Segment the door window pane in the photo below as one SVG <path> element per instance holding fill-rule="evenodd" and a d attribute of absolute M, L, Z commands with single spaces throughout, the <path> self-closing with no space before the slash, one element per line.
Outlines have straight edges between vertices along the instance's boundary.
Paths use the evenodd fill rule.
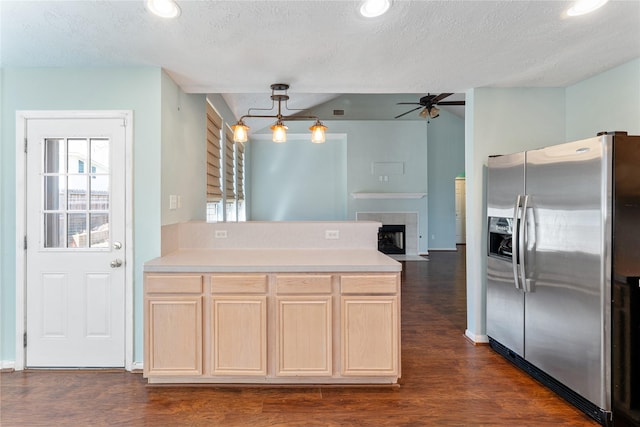
<path fill-rule="evenodd" d="M 44 210 L 65 210 L 66 188 L 66 182 L 63 176 L 44 176 Z"/>
<path fill-rule="evenodd" d="M 68 175 L 68 210 L 86 210 L 88 206 L 87 205 L 87 175 Z"/>
<path fill-rule="evenodd" d="M 64 171 L 64 139 L 44 139 L 44 173 L 60 173 Z"/>
<path fill-rule="evenodd" d="M 91 231 L 90 246 L 93 247 L 109 247 L 109 215 L 105 213 L 91 213 L 90 216 Z"/>
<path fill-rule="evenodd" d="M 68 148 L 67 152 L 68 160 L 68 173 L 79 173 L 80 164 L 84 165 L 87 160 L 87 139 L 68 139 Z"/>
<path fill-rule="evenodd" d="M 91 144 L 91 169 L 92 173 L 105 174 L 109 173 L 109 139 L 91 139 L 90 146 Z"/>
<path fill-rule="evenodd" d="M 67 233 L 67 247 L 72 248 L 84 248 L 88 247 L 87 232 L 87 221 L 85 213 L 72 213 L 67 215 L 67 222 L 68 226 Z"/>
<path fill-rule="evenodd" d="M 64 218 L 64 215 L 59 213 L 44 213 L 44 236 L 43 243 L 45 248 L 65 248 Z"/>
<path fill-rule="evenodd" d="M 100 176 L 92 175 L 90 181 L 91 191 L 90 210 L 109 210 L 109 176 L 105 175 Z"/>

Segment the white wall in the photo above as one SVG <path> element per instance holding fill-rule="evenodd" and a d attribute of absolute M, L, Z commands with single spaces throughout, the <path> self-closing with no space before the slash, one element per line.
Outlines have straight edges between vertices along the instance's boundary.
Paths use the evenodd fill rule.
<path fill-rule="evenodd" d="M 604 73 L 600 74 L 568 87 L 566 92 L 567 126 L 566 137 L 567 141 L 582 139 L 594 136 L 600 131 L 626 131 L 630 134 L 640 135 L 640 57 Z"/>
<path fill-rule="evenodd" d="M 481 88 L 468 91 L 466 97 L 465 141 L 467 229 L 467 336 L 477 342 L 487 341 L 486 332 L 486 237 L 487 229 L 485 188 L 487 159 L 488 155 L 505 154 L 564 142 L 565 130 L 565 103 L 563 88 L 526 88 L 504 89 Z"/>

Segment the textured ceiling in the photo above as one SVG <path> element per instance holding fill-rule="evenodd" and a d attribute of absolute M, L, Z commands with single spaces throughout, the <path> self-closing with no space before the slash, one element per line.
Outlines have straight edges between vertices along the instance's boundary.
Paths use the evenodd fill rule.
<path fill-rule="evenodd" d="M 283 82 L 291 84 L 290 94 L 297 94 L 308 104 L 294 107 L 301 108 L 330 99 L 337 94 L 459 92 L 476 87 L 566 86 L 640 56 L 640 0 L 612 1 L 593 14 L 569 19 L 562 16 L 570 1 L 394 1 L 389 12 L 380 18 L 366 19 L 358 15 L 359 1 L 210 1 L 178 0 L 183 14 L 176 20 L 165 20 L 147 13 L 143 1 L 1 1 L 0 5 L 0 64 L 4 67 L 61 67 L 158 66 L 164 68 L 185 91 L 196 93 L 222 93 L 236 112 L 243 115 L 244 106 L 268 97 L 270 83 Z"/>

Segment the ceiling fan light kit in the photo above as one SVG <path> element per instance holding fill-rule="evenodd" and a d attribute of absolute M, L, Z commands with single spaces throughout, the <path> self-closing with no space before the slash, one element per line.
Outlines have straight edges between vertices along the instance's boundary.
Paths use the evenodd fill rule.
<path fill-rule="evenodd" d="M 271 95 L 272 104 L 271 108 L 250 108 L 247 113 L 241 117 L 236 124 L 232 126 L 234 142 L 246 142 L 248 139 L 248 131 L 250 128 L 242 121 L 247 118 L 276 118 L 275 124 L 271 126 L 273 142 L 280 143 L 286 142 L 288 127 L 285 125 L 284 121 L 308 120 L 315 120 L 315 123 L 308 129 L 312 131 L 311 141 L 314 143 L 325 143 L 325 132 L 328 128 L 322 123 L 318 117 L 314 116 L 286 115 L 282 115 L 282 102 L 284 102 L 286 111 L 296 111 L 288 109 L 287 104 L 289 97 L 287 93 L 289 84 L 277 83 L 271 85 L 272 94 Z M 275 108 L 277 102 L 277 114 L 271 115 L 259 115 L 251 114 L 251 110 L 263 110 L 270 111 Z"/>
<path fill-rule="evenodd" d="M 439 116 L 439 114 L 440 110 L 436 107 L 434 106 L 430 106 L 432 107 L 425 107 L 419 114 L 420 117 L 425 118 L 435 118 Z"/>

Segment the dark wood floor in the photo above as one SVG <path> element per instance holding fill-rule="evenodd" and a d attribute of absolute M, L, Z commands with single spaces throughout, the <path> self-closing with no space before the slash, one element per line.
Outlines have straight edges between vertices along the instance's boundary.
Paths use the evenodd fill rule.
<path fill-rule="evenodd" d="M 0 426 L 87 426 L 91 425 L 154 426 L 466 426 L 475 425 L 508 426 L 594 426 L 599 425 L 513 366 L 486 346 L 474 346 L 463 337 L 466 321 L 464 246 L 460 251 L 433 253 L 429 262 L 404 262 L 402 293 L 402 356 L 403 374 L 400 387 L 371 388 L 305 387 L 298 388 L 256 387 L 235 388 L 167 386 L 148 386 L 141 375 L 123 372 L 37 371 L 5 373 L 1 375 Z"/>

